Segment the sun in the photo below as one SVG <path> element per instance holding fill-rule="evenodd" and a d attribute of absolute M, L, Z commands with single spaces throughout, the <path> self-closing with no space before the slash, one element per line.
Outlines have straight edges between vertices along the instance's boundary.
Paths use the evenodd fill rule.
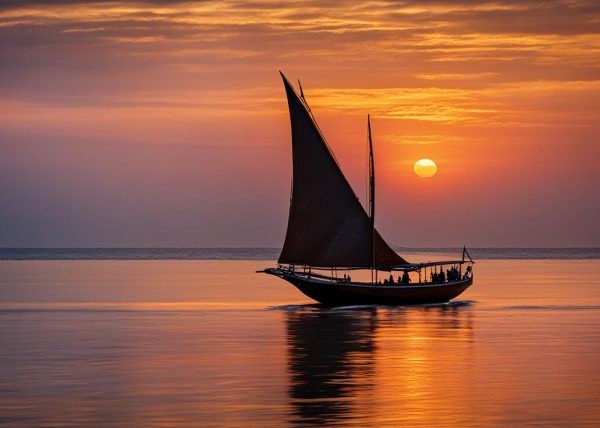
<path fill-rule="evenodd" d="M 436 164 L 433 160 L 429 159 L 421 159 L 416 161 L 413 167 L 416 175 L 422 178 L 430 178 L 434 176 L 437 172 L 438 168 Z"/>

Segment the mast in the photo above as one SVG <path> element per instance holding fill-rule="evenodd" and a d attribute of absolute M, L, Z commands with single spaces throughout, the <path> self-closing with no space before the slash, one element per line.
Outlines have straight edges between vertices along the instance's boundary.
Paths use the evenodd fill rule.
<path fill-rule="evenodd" d="M 374 240 L 375 230 L 374 226 L 375 204 L 375 176 L 374 163 L 373 148 L 371 128 L 370 121 L 370 113 L 368 116 L 368 130 L 369 152 L 369 216 L 371 231 L 370 235 L 371 257 L 371 268 L 375 267 L 375 253 Z"/>

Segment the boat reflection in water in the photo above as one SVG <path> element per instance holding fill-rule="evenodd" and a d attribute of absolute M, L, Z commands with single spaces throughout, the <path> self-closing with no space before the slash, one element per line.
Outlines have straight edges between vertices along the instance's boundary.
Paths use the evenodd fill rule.
<path fill-rule="evenodd" d="M 349 398 L 354 397 L 360 389 L 367 390 L 371 389 L 374 375 L 372 358 L 375 346 L 374 334 L 375 334 L 377 311 L 373 309 L 350 311 L 331 311 L 315 309 L 292 311 L 287 314 L 288 367 L 290 374 L 289 396 L 293 411 L 292 421 L 314 424 L 324 424 L 340 420 L 352 413 L 352 403 Z"/>
<path fill-rule="evenodd" d="M 472 315 L 468 303 L 457 303 L 442 306 L 410 308 L 375 307 L 330 309 L 310 305 L 288 312 L 286 318 L 291 422 L 300 425 L 325 425 L 349 422 L 371 425 L 426 421 L 431 416 L 426 410 L 432 397 L 424 397 L 423 393 L 432 394 L 442 364 L 445 375 L 453 361 L 461 361 L 460 367 L 469 361 L 468 355 L 473 339 Z M 445 398 L 444 406 L 460 405 L 457 395 Z"/>

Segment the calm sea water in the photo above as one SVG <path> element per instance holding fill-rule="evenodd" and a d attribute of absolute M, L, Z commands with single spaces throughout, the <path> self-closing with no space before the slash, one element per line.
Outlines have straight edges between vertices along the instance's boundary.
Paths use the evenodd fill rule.
<path fill-rule="evenodd" d="M 600 426 L 600 261 L 595 258 L 514 260 L 481 258 L 475 266 L 475 285 L 451 304 L 422 307 L 391 307 L 377 306 L 326 308 L 315 305 L 284 281 L 253 272 L 274 263 L 267 260 L 193 260 L 0 260 L 0 425 L 20 427 L 41 426 L 292 426 L 296 425 L 385 426 Z M 448 257 L 443 251 L 420 254 L 414 251 L 409 260 L 416 261 Z"/>
<path fill-rule="evenodd" d="M 0 248 L 0 260 L 276 260 L 280 252 L 280 248 Z M 486 259 L 600 259 L 600 248 L 473 248 L 468 250 L 473 257 L 480 260 Z M 460 256 L 463 248 L 416 248 L 394 247 L 398 251 L 412 261 L 411 256 L 420 256 L 433 257 L 444 255 Z"/>

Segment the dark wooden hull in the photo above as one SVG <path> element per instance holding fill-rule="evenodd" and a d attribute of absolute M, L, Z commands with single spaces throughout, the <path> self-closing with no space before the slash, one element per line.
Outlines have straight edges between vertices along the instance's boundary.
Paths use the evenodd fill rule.
<path fill-rule="evenodd" d="M 473 282 L 473 277 L 459 281 L 422 285 L 399 285 L 387 286 L 379 285 L 375 286 L 365 283 L 335 282 L 312 278 L 276 269 L 267 269 L 265 272 L 282 278 L 294 285 L 305 295 L 325 305 L 383 304 L 396 305 L 430 304 L 447 302 L 463 293 Z"/>

